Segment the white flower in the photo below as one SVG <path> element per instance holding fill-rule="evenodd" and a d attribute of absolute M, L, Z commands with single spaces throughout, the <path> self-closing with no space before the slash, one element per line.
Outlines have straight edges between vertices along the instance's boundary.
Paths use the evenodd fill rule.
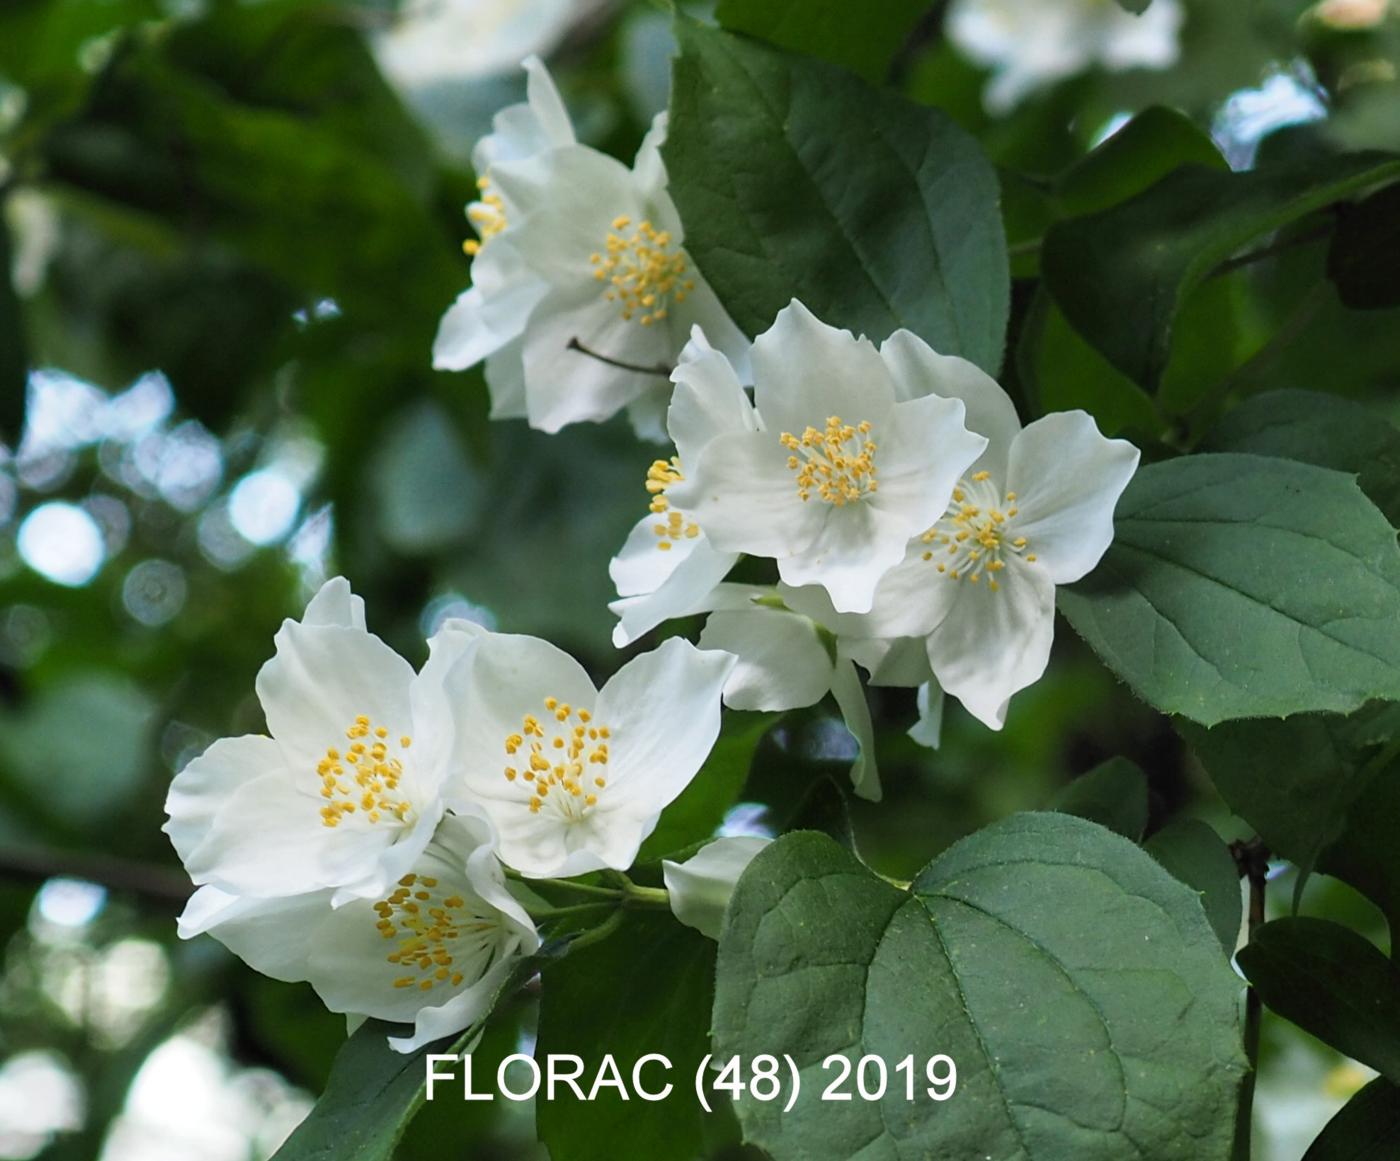
<path fill-rule="evenodd" d="M 463 648 L 438 648 L 421 675 L 365 627 L 363 604 L 341 577 L 327 582 L 309 604 L 301 622 L 287 620 L 275 637 L 276 654 L 258 673 L 257 690 L 271 736 L 252 735 L 220 740 L 184 768 L 170 786 L 165 827 L 192 880 L 237 895 L 273 897 L 337 887 L 337 900 L 378 894 L 416 862 L 444 812 L 441 797 L 452 740 L 453 718 L 441 691 L 441 679 L 463 661 Z"/>
<path fill-rule="evenodd" d="M 710 346 L 703 333 L 696 327 L 671 378 L 679 385 L 670 405 L 667 424 L 676 432 L 677 454 L 669 460 L 655 460 L 648 472 L 646 487 L 651 496 L 648 515 L 638 520 L 619 554 L 610 562 L 610 573 L 621 598 L 608 606 L 620 618 L 612 636 L 615 646 L 624 647 L 665 620 L 699 611 L 707 598 L 740 557 L 738 553 L 715 550 L 694 517 L 672 504 L 666 492 L 684 479 L 685 464 L 696 462 L 711 439 L 724 432 L 758 430 L 758 418 L 730 362 Z"/>
<path fill-rule="evenodd" d="M 389 1040 L 402 1053 L 465 1029 L 484 1019 L 513 967 L 541 944 L 527 913 L 507 890 L 488 821 L 476 816 L 448 816 L 407 872 L 374 899 L 355 899 L 335 908 L 330 890 L 279 899 L 240 898 L 206 885 L 192 897 L 179 924 L 182 938 L 208 932 L 255 969 L 282 981 L 309 981 L 331 1011 L 414 1025 L 413 1036 Z"/>
<path fill-rule="evenodd" d="M 576 14 L 577 0 L 403 0 L 391 27 L 371 37 L 371 45 L 382 71 L 399 88 L 410 91 L 437 84 L 470 81 L 509 72 L 530 54 L 547 53 L 558 44 Z"/>
<path fill-rule="evenodd" d="M 910 544 L 904 561 L 883 578 L 865 629 L 874 637 L 927 635 L 928 660 L 939 684 L 989 727 L 1001 728 L 1010 697 L 1039 678 L 1047 665 L 1053 634 L 1054 586 L 1078 580 L 1095 567 L 1113 539 L 1113 508 L 1135 471 L 1140 454 L 1128 441 L 1104 439 L 1090 416 L 1081 411 L 1052 413 L 1022 429 L 1010 399 L 994 381 L 965 361 L 934 356 L 926 370 L 937 391 L 965 401 L 969 425 L 989 438 L 987 449 L 959 481 L 946 512 Z"/>
<path fill-rule="evenodd" d="M 1007 111 L 1033 90 L 1077 74 L 1096 64 L 1117 72 L 1138 67 L 1160 69 L 1172 66 L 1179 54 L 1179 34 L 1185 15 L 1179 0 L 1154 0 L 1141 16 L 1128 12 L 1116 0 L 955 0 L 949 9 L 945 26 L 949 39 L 970 59 L 995 71 L 984 99 L 994 112 Z"/>
<path fill-rule="evenodd" d="M 455 704 L 471 708 L 459 717 L 449 802 L 484 810 L 500 834 L 499 858 L 526 877 L 569 876 L 604 868 L 627 869 L 662 811 L 696 775 L 713 745 L 719 729 L 721 689 L 735 661 L 727 653 L 703 652 L 677 638 L 629 662 L 598 691 L 578 663 L 550 643 L 531 637 L 491 633 L 478 638 L 470 666 L 457 666 L 449 672 L 446 689 Z"/>
<path fill-rule="evenodd" d="M 715 549 L 775 558 L 781 578 L 790 585 L 823 585 L 838 611 L 863 612 L 870 609 L 879 578 L 901 559 L 908 538 L 929 525 L 946 506 L 955 481 L 986 444 L 964 427 L 961 403 L 929 394 L 927 385 L 907 374 L 906 348 L 928 348 L 910 332 L 897 332 L 879 350 L 868 340 L 825 325 L 794 300 L 753 346 L 754 391 L 763 430 L 726 432 L 711 438 L 696 464 L 685 463 L 686 479 L 668 491 L 673 502 L 690 511 Z M 680 443 L 685 433 L 674 423 L 671 435 Z"/>
<path fill-rule="evenodd" d="M 532 310 L 525 326 L 523 360 L 527 415 L 531 426 L 553 433 L 569 423 L 606 420 L 626 406 L 637 430 L 649 438 L 664 439 L 663 418 L 670 396 L 669 373 L 697 324 L 712 344 L 742 366 L 749 347 L 684 249 L 684 229 L 670 195 L 660 149 L 667 123 L 662 113 L 643 142 L 632 168 L 587 147 L 548 151 L 526 160 L 495 165 L 493 175 L 504 199 L 534 207 L 516 226 L 513 220 L 504 236 L 550 290 Z"/>
<path fill-rule="evenodd" d="M 509 223 L 523 217 L 531 206 L 510 201 L 491 183 L 492 167 L 499 162 L 519 161 L 553 149 L 577 147 L 569 115 L 543 63 L 532 57 L 523 63 L 527 73 L 527 102 L 504 109 L 494 117 L 494 132 L 477 143 L 472 156 L 482 197 L 467 208 L 467 216 L 480 237 L 464 247 L 473 258 L 472 284 L 444 314 L 433 349 L 433 367 L 442 370 L 464 370 L 486 359 L 492 418 L 525 417 L 526 401 L 522 355 L 525 323 L 532 310 L 549 287 L 531 272 L 503 234 Z"/>
<path fill-rule="evenodd" d="M 473 287 L 446 313 L 433 351 L 438 369 L 465 369 L 486 358 L 494 418 L 525 417 L 533 427 L 553 433 L 573 422 L 605 420 L 625 407 L 640 435 L 661 440 L 671 367 L 696 324 L 702 326 L 713 343 L 742 364 L 748 345 L 690 260 L 659 152 L 666 125 L 662 115 L 644 140 L 631 169 L 605 154 L 575 143 L 567 115 L 541 63 L 531 61 L 529 106 L 505 110 L 497 119 L 495 131 L 473 156 L 485 182 L 483 199 L 469 210 L 482 241 L 474 246 Z"/>
<path fill-rule="evenodd" d="M 724 915 L 740 876 L 752 861 L 772 840 L 754 837 L 717 838 L 685 862 L 662 861 L 663 876 L 672 910 L 677 919 L 712 939 L 718 940 Z"/>

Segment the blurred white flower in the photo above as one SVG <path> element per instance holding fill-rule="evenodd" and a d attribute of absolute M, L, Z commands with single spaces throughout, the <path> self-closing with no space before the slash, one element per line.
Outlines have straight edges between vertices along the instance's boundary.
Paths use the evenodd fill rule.
<path fill-rule="evenodd" d="M 971 60 L 994 71 L 984 99 L 993 112 L 1006 112 L 1034 90 L 1097 66 L 1113 71 L 1141 68 L 1168 68 L 1179 58 L 1179 33 L 1186 14 L 1179 0 L 1153 0 L 1141 16 L 1129 12 L 1116 0 L 952 0 L 945 26 L 949 39 Z"/>
<path fill-rule="evenodd" d="M 783 581 L 792 585 L 817 584 L 826 589 L 836 609 L 845 612 L 869 611 L 879 579 L 903 557 L 905 543 L 945 510 L 955 482 L 985 446 L 985 439 L 966 430 L 962 401 L 936 396 L 907 351 L 928 346 L 907 331 L 896 332 L 882 347 L 824 324 L 795 299 L 752 345 L 755 402 L 762 429 L 725 431 L 708 440 L 695 463 L 684 462 L 685 478 L 668 488 L 669 500 L 692 514 L 715 549 L 773 558 Z M 674 416 L 670 432 L 679 445 L 686 439 L 685 416 Z M 691 388 L 682 380 L 677 395 Z"/>
<path fill-rule="evenodd" d="M 402 0 L 397 16 L 386 30 L 375 34 L 370 42 L 381 69 L 395 85 L 408 91 L 433 83 L 474 80 L 510 72 L 531 54 L 548 54 L 562 39 L 580 6 L 577 0 Z"/>
<path fill-rule="evenodd" d="M 176 775 L 168 796 L 166 829 L 192 880 L 233 894 L 267 898 L 336 887 L 336 901 L 378 895 L 417 861 L 443 814 L 441 794 L 452 742 L 453 714 L 442 693 L 442 680 L 461 661 L 467 646 L 438 648 L 420 674 L 365 627 L 363 603 L 340 577 L 324 584 L 299 622 L 286 620 L 276 637 L 276 654 L 258 673 L 257 689 L 271 736 L 252 735 L 220 740 Z"/>
<path fill-rule="evenodd" d="M 462 370 L 486 358 L 493 418 L 526 417 L 531 426 L 553 433 L 569 423 L 605 420 L 626 407 L 637 431 L 647 438 L 664 439 L 663 416 L 670 397 L 669 371 L 696 324 L 702 326 L 711 342 L 738 363 L 746 359 L 747 343 L 685 253 L 683 229 L 669 193 L 659 150 L 666 126 L 659 116 L 630 169 L 603 153 L 574 143 L 566 113 L 541 63 L 530 61 L 530 104 L 506 109 L 496 120 L 496 132 L 482 142 L 473 160 L 484 181 L 483 198 L 469 210 L 481 240 L 466 247 L 474 255 L 472 288 L 445 315 L 434 349 L 436 368 Z"/>
<path fill-rule="evenodd" d="M 501 861 L 529 877 L 569 876 L 604 868 L 627 869 L 664 810 L 694 778 L 712 748 L 719 730 L 721 689 L 735 661 L 729 654 L 703 651 L 676 637 L 629 662 L 598 691 L 576 660 L 545 641 L 533 637 L 491 633 L 453 621 L 442 632 L 466 631 L 477 641 L 471 666 L 452 669 L 446 688 L 452 704 L 471 708 L 459 716 L 447 801 L 456 808 L 483 810 L 499 832 Z"/>
<path fill-rule="evenodd" d="M 753 860 L 772 840 L 758 837 L 729 837 L 716 839 L 685 862 L 662 861 L 664 881 L 673 913 L 681 922 L 718 941 L 725 912 L 740 877 Z"/>
<path fill-rule="evenodd" d="M 376 899 L 354 899 L 336 908 L 330 890 L 281 899 L 239 898 L 206 886 L 193 897 L 179 923 L 183 938 L 207 931 L 255 969 L 282 981 L 308 981 L 332 1011 L 414 1025 L 413 1036 L 388 1040 L 401 1053 L 466 1029 L 484 1018 L 517 960 L 537 950 L 540 940 L 526 912 L 507 890 L 490 823 L 475 815 L 445 817 L 431 842 L 393 886 Z"/>

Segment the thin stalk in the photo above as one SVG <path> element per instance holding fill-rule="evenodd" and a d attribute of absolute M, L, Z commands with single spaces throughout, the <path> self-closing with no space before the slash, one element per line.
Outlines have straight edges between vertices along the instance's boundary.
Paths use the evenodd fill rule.
<path fill-rule="evenodd" d="M 572 941 L 569 946 L 570 953 L 602 941 L 614 933 L 620 926 L 624 918 L 624 911 L 618 908 L 603 923 L 584 932 Z"/>
<path fill-rule="evenodd" d="M 600 900 L 595 902 L 577 904 L 560 907 L 548 907 L 532 909 L 527 909 L 532 920 L 541 921 L 558 919 L 595 912 L 603 908 L 616 909 L 618 902 L 610 900 Z"/>
<path fill-rule="evenodd" d="M 596 897 L 613 901 L 620 900 L 625 892 L 617 888 L 605 887 L 563 879 L 527 877 L 511 869 L 506 869 L 506 877 L 531 885 L 572 892 L 576 894 Z"/>
<path fill-rule="evenodd" d="M 1250 1161 L 1253 1106 L 1258 1068 L 1263 1005 L 1258 991 L 1251 986 L 1247 989 L 1244 1034 L 1244 1047 L 1249 1067 L 1241 1086 L 1232 1159 L 1236 1161 Z M 1265 899 L 1269 853 L 1258 838 L 1246 842 L 1232 844 L 1232 850 L 1241 874 L 1249 883 L 1249 901 L 1247 919 L 1247 936 L 1252 940 L 1257 929 L 1265 920 Z"/>
<path fill-rule="evenodd" d="M 605 364 L 619 369 L 641 374 L 654 375 L 668 379 L 675 369 L 665 364 L 646 366 L 615 359 L 595 351 L 584 345 L 577 337 L 572 337 L 566 346 L 567 350 L 576 351 Z"/>

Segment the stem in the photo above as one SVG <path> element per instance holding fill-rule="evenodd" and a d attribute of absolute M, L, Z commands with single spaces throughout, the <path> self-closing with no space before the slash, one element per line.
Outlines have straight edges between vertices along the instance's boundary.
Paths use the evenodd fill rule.
<path fill-rule="evenodd" d="M 538 885 L 554 889 L 571 891 L 577 894 L 591 896 L 612 901 L 620 900 L 624 893 L 621 889 L 593 885 L 564 879 L 527 877 L 512 869 L 507 868 L 505 872 L 507 877 L 531 885 Z"/>
<path fill-rule="evenodd" d="M 1299 234 L 1263 246 L 1223 261 L 1207 275 L 1206 282 L 1237 269 L 1305 245 L 1329 235 L 1333 228 L 1330 220 Z"/>
<path fill-rule="evenodd" d="M 1251 1152 L 1252 1114 L 1258 1067 L 1263 1005 L 1258 991 L 1251 986 L 1247 989 L 1244 1035 L 1244 1045 L 1249 1067 L 1241 1086 L 1232 1161 L 1249 1161 Z M 1230 846 L 1241 875 L 1249 882 L 1249 902 L 1247 918 L 1247 933 L 1250 941 L 1265 918 L 1265 897 L 1269 854 L 1262 842 L 1257 837 L 1247 842 L 1236 842 Z"/>
<path fill-rule="evenodd" d="M 159 900 L 182 904 L 189 898 L 193 888 L 183 874 L 165 867 L 97 854 L 38 848 L 0 850 L 0 876 L 34 880 L 43 880 L 55 877 L 68 877 L 85 880 L 116 891 L 129 892 Z"/>
<path fill-rule="evenodd" d="M 546 907 L 528 911 L 531 918 L 537 921 L 552 920 L 596 911 L 601 908 L 616 908 L 617 904 L 610 900 L 598 900 L 600 901 L 557 907 Z"/>
<path fill-rule="evenodd" d="M 670 906 L 669 893 L 663 888 L 650 888 L 638 886 L 631 886 L 626 892 L 624 897 L 623 906 L 632 909 L 645 909 L 668 910 Z"/>
<path fill-rule="evenodd" d="M 620 926 L 624 917 L 624 912 L 620 909 L 613 912 L 602 924 L 586 931 L 573 940 L 569 946 L 569 952 L 573 952 L 602 941 L 614 933 Z"/>
<path fill-rule="evenodd" d="M 605 364 L 619 369 L 641 374 L 654 375 L 669 378 L 675 368 L 664 364 L 658 364 L 649 367 L 615 359 L 592 350 L 583 344 L 577 337 L 572 337 L 566 346 L 567 350 L 576 351 Z"/>
<path fill-rule="evenodd" d="M 1010 245 L 1007 252 L 1009 258 L 1013 259 L 1036 254 L 1041 250 L 1043 243 L 1043 238 L 1037 238 Z"/>

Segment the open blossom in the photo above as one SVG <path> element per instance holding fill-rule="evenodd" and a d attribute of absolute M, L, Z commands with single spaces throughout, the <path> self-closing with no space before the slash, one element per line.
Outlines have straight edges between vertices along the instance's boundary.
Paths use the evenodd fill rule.
<path fill-rule="evenodd" d="M 718 941 L 725 912 L 740 877 L 754 859 L 772 840 L 764 837 L 719 837 L 683 863 L 663 859 L 663 876 L 673 914 L 681 922 Z"/>
<path fill-rule="evenodd" d="M 1179 55 L 1179 33 L 1185 16 L 1180 0 L 1154 0 L 1142 14 L 1129 13 L 1117 0 L 952 0 L 945 25 L 950 41 L 972 60 L 995 71 L 984 100 L 990 109 L 1000 112 L 1008 110 L 1034 89 L 1076 75 L 1095 64 L 1116 72 L 1133 68 L 1168 68 Z"/>
<path fill-rule="evenodd" d="M 553 433 L 569 423 L 605 420 L 626 407 L 638 431 L 649 438 L 663 438 L 663 417 L 670 397 L 669 370 L 697 324 L 717 347 L 742 362 L 748 345 L 684 250 L 684 231 L 669 193 L 660 148 L 665 132 L 665 115 L 658 117 L 630 168 L 601 152 L 575 144 L 557 95 L 537 61 L 532 63 L 529 113 L 507 110 L 498 121 L 491 150 L 475 159 L 486 180 L 485 211 L 473 209 L 481 239 L 474 261 L 473 281 L 480 294 L 462 296 L 444 319 L 434 351 L 435 367 L 461 370 L 489 356 L 487 373 L 495 417 L 526 416 L 531 426 Z M 549 133 L 518 133 L 518 125 L 548 125 Z M 509 142 L 515 155 L 508 157 L 500 142 Z"/>
<path fill-rule="evenodd" d="M 185 939 L 207 931 L 255 969 L 281 981 L 308 981 L 332 1011 L 414 1025 L 411 1037 L 390 1037 L 390 1044 L 403 1053 L 477 1024 L 488 1015 L 496 995 L 519 960 L 535 951 L 541 942 L 526 912 L 507 890 L 488 821 L 467 815 L 445 817 L 431 842 L 400 877 L 373 898 L 355 899 L 335 908 L 330 890 L 271 900 L 236 896 L 206 885 L 193 896 L 179 924 Z"/>
<path fill-rule="evenodd" d="M 250 735 L 218 741 L 176 775 L 168 796 L 166 829 L 192 880 L 237 895 L 276 897 L 334 887 L 338 900 L 378 894 L 416 862 L 443 814 L 441 792 L 452 740 L 453 718 L 441 693 L 442 677 L 464 661 L 459 652 L 442 648 L 420 674 L 376 636 L 366 631 L 363 605 L 342 578 L 334 578 L 314 596 L 300 622 L 287 620 L 275 637 L 276 655 L 260 670 L 256 687 L 271 736 Z"/>
<path fill-rule="evenodd" d="M 865 628 L 875 637 L 927 636 L 928 661 L 939 684 L 987 726 L 1002 727 L 1010 697 L 1039 678 L 1047 665 L 1053 634 L 1055 586 L 1079 580 L 1097 564 L 1113 539 L 1113 509 L 1136 469 L 1140 452 L 1128 442 L 1104 438 L 1089 415 L 1081 411 L 1050 413 L 1022 429 L 1010 399 L 996 383 L 969 363 L 945 358 L 927 368 L 936 390 L 965 400 L 969 425 L 989 438 L 986 450 L 960 479 L 945 512 L 909 544 L 904 560 L 883 578 Z"/>
<path fill-rule="evenodd" d="M 452 703 L 472 707 L 459 719 L 448 798 L 453 807 L 484 810 L 498 831 L 500 860 L 530 877 L 570 876 L 604 868 L 627 869 L 666 807 L 697 774 L 719 732 L 721 690 L 734 662 L 729 654 L 700 650 L 677 638 L 629 662 L 599 690 L 572 657 L 546 642 L 529 636 L 489 633 L 477 637 L 470 665 L 452 668 L 445 687 Z"/>
<path fill-rule="evenodd" d="M 879 349 L 868 340 L 821 323 L 796 300 L 780 313 L 772 328 L 754 342 L 752 356 L 755 402 L 762 429 L 719 433 L 704 448 L 697 463 L 684 463 L 685 479 L 667 490 L 670 501 L 691 513 L 715 549 L 775 558 L 782 581 L 792 585 L 817 584 L 826 589 L 838 611 L 868 611 L 880 577 L 901 559 L 908 538 L 929 525 L 946 506 L 956 480 L 985 446 L 985 439 L 965 429 L 962 402 L 930 394 L 925 384 L 907 375 L 901 352 L 908 345 L 924 345 L 914 335 L 899 331 Z M 673 423 L 672 436 L 679 441 L 685 433 Z"/>
<path fill-rule="evenodd" d="M 726 432 L 758 431 L 758 416 L 730 362 L 710 345 L 697 327 L 671 377 L 677 386 L 668 411 L 668 425 L 676 442 L 676 456 L 652 463 L 645 486 L 650 495 L 649 510 L 634 527 L 620 552 L 610 563 L 610 572 L 620 597 L 608 607 L 620 617 L 612 641 L 621 648 L 666 620 L 698 611 L 739 558 L 739 553 L 716 550 L 692 515 L 672 503 L 667 491 L 684 480 L 685 465 L 697 462 L 711 439 Z"/>

